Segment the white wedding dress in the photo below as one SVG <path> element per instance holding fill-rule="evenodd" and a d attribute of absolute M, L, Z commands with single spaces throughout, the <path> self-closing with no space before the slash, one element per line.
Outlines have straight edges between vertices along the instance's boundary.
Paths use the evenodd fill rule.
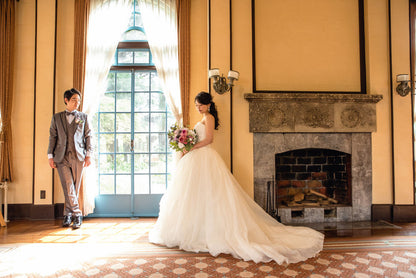
<path fill-rule="evenodd" d="M 314 256 L 322 250 L 324 235 L 310 228 L 286 226 L 278 222 L 267 213 L 245 193 L 228 169 L 218 153 L 210 145 L 191 151 L 179 160 L 174 177 L 173 182 L 168 188 L 160 203 L 160 212 L 158 220 L 149 234 L 149 242 L 196 252 L 208 252 L 215 257 L 221 253 L 230 254 L 235 257 L 256 262 L 267 262 L 273 260 L 280 264 L 300 262 Z M 195 128 L 201 141 L 205 136 L 205 125 L 197 122 Z"/>

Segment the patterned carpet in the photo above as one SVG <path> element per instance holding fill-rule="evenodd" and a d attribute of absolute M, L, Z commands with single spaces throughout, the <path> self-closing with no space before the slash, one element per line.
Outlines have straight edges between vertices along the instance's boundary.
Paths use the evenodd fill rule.
<path fill-rule="evenodd" d="M 106 258 L 89 261 L 51 273 L 46 272 L 28 275 L 27 277 L 70 277 L 155 277 L 194 277 L 198 278 L 207 277 L 311 277 L 315 278 L 322 277 L 415 277 L 416 273 L 416 252 L 401 251 L 399 252 L 389 251 L 365 253 L 358 252 L 338 254 L 322 253 L 316 258 L 310 259 L 305 262 L 284 266 L 280 266 L 273 263 L 265 263 L 257 264 L 237 260 L 227 256 L 223 256 L 215 258 L 204 256 L 187 256 L 152 258 L 154 257 L 130 258 Z"/>
<path fill-rule="evenodd" d="M 0 277 L 111 277 L 194 277 L 198 278 L 209 277 L 309 277 L 313 278 L 332 277 L 416 277 L 416 238 L 410 240 L 403 239 L 357 240 L 329 241 L 325 243 L 324 249 L 318 256 L 299 263 L 287 265 L 278 265 L 273 262 L 257 264 L 236 259 L 228 255 L 213 257 L 208 254 L 195 254 L 162 247 L 146 243 L 140 244 L 127 244 L 117 243 L 107 244 L 97 243 L 59 244 L 41 243 L 10 245 L 2 245 L 0 249 Z"/>

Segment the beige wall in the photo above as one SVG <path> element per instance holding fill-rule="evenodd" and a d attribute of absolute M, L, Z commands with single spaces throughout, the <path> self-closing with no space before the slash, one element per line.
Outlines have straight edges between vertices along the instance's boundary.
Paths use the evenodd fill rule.
<path fill-rule="evenodd" d="M 413 158 L 412 149 L 412 117 L 411 96 L 402 97 L 394 92 L 392 100 L 393 105 L 394 135 L 394 158 L 395 204 L 412 204 L 414 199 L 414 191 L 412 187 L 413 182 L 413 171 L 412 162 Z M 392 78 L 395 80 L 396 75 L 404 73 L 410 76 L 409 31 L 409 19 L 403 14 L 409 14 L 408 0 L 391 1 L 392 18 L 392 43 Z M 394 83 L 394 91 L 398 83 Z"/>
<path fill-rule="evenodd" d="M 33 103 L 34 81 L 34 73 L 35 23 L 35 5 L 34 1 L 22 1 L 17 3 L 16 24 L 16 47 L 15 70 L 15 94 L 13 97 L 12 120 L 13 152 L 13 164 L 14 182 L 10 184 L 8 196 L 11 203 L 32 203 L 32 185 L 33 163 L 33 113 L 34 107 Z"/>
<path fill-rule="evenodd" d="M 366 1 L 365 10 L 366 19 L 365 23 L 366 39 L 366 43 L 367 87 L 370 94 L 382 94 L 384 99 L 377 104 L 377 132 L 372 133 L 372 140 L 373 150 L 372 154 L 373 160 L 373 203 L 378 204 L 391 204 L 393 201 L 392 161 L 391 160 L 392 155 L 391 146 L 392 142 L 391 137 L 391 101 L 389 83 L 390 85 L 389 68 L 388 19 L 388 9 L 387 0 L 371 0 Z"/>
<path fill-rule="evenodd" d="M 34 63 L 35 55 L 34 0 L 17 1 L 16 68 L 15 97 L 13 107 L 14 168 L 15 180 L 10 186 L 9 199 L 11 203 L 32 203 L 32 185 L 34 184 L 34 204 L 52 204 L 52 172 L 47 164 L 46 154 L 49 124 L 52 113 L 53 81 L 53 54 L 55 0 L 38 0 L 38 37 L 36 93 L 36 101 L 34 106 Z M 394 92 L 391 96 L 391 90 L 395 88 L 396 83 L 390 88 L 389 40 L 388 27 L 388 0 L 365 0 L 365 19 L 367 82 L 368 94 L 382 94 L 384 98 L 377 106 L 378 131 L 372 134 L 373 144 L 373 204 L 413 204 L 412 143 L 411 105 L 410 96 L 401 97 Z M 251 25 L 251 0 L 234 0 L 232 9 L 233 19 L 232 47 L 233 55 L 233 69 L 240 72 L 240 78 L 233 90 L 233 173 L 247 193 L 253 195 L 253 136 L 248 130 L 248 104 L 242 95 L 252 92 Z M 207 71 L 209 66 L 208 55 L 208 0 L 191 0 L 191 125 L 195 124 L 201 118 L 193 106 L 193 100 L 198 91 L 208 91 Z M 58 25 L 56 67 L 56 111 L 63 110 L 62 95 L 64 90 L 72 86 L 73 32 L 73 0 L 58 1 Z M 212 10 L 212 30 L 211 67 L 218 67 L 225 76 L 230 68 L 229 13 L 228 1 L 218 0 L 211 0 Z M 394 0 L 392 4 L 392 76 L 401 73 L 410 73 L 409 57 L 408 0 Z M 215 134 L 214 146 L 229 166 L 230 164 L 230 92 L 220 96 L 213 92 L 215 101 L 218 105 L 221 127 Z M 63 203 L 59 180 L 55 176 L 55 203 Z M 46 200 L 39 199 L 39 190 L 46 190 Z M 35 165 L 33 165 L 33 140 L 35 140 Z M 278 78 L 285 79 L 285 71 L 280 71 Z M 270 74 L 279 65 L 270 65 Z M 392 132 L 391 114 L 393 114 L 394 129 Z M 314 73 L 313 63 L 309 70 L 310 74 Z M 393 201 L 393 183 L 395 187 L 395 198 Z M 394 150 L 394 164 L 392 160 L 392 149 Z M 32 180 L 32 169 L 36 170 Z M 392 148 L 392 134 L 394 141 L 394 148 Z M 36 128 L 32 125 L 36 120 Z M 312 6 L 310 12 L 314 13 Z M 33 112 L 36 107 L 35 117 Z"/>
<path fill-rule="evenodd" d="M 65 106 L 63 98 L 63 94 L 65 90 L 72 88 L 73 84 L 73 57 L 74 45 L 73 41 L 74 35 L 74 24 L 72 24 L 74 17 L 74 7 L 73 0 L 60 0 L 58 6 L 58 23 L 57 42 L 56 75 L 56 84 L 55 113 L 65 109 Z M 62 189 L 57 171 L 54 171 L 55 175 L 55 197 L 55 203 L 63 203 L 64 201 Z"/>

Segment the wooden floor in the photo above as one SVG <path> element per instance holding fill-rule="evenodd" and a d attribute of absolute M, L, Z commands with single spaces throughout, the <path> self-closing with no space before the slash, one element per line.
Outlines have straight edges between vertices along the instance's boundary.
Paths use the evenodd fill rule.
<path fill-rule="evenodd" d="M 62 220 L 44 220 L 40 221 L 18 220 L 8 222 L 6 227 L 0 227 L 0 244 L 21 243 L 113 243 L 121 242 L 126 243 L 130 242 L 134 243 L 147 242 L 147 234 L 155 222 L 156 218 L 141 218 L 137 219 L 123 218 L 86 218 L 81 228 L 77 230 L 61 227 Z M 357 238 L 408 237 L 416 237 L 416 223 L 399 223 L 377 222 L 353 222 L 355 223 L 323 224 L 318 224 L 311 227 L 324 233 L 326 240 L 332 240 L 350 238 Z"/>

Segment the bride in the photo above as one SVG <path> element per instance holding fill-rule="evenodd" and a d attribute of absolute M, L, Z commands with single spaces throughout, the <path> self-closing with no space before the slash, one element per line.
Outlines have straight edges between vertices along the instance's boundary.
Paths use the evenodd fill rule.
<path fill-rule="evenodd" d="M 258 262 L 268 262 L 274 259 L 278 264 L 299 262 L 314 256 L 322 250 L 324 235 L 310 228 L 286 226 L 278 222 L 270 216 L 245 193 L 228 169 L 219 155 L 212 147 L 214 129 L 218 128 L 218 118 L 215 105 L 210 94 L 203 91 L 196 96 L 195 101 L 196 108 L 203 117 L 195 126 L 199 139 L 198 143 L 178 161 L 173 182 L 168 188 L 160 203 L 160 215 L 149 235 L 149 242 L 194 252 L 208 252 L 215 257 L 221 253 L 230 254 L 236 258 Z"/>

